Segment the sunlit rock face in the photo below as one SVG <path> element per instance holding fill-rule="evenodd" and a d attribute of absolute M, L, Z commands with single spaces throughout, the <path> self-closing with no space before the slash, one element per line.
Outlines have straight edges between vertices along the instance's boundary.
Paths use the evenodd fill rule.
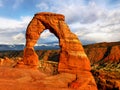
<path fill-rule="evenodd" d="M 91 69 L 89 60 L 86 55 L 83 48 L 81 43 L 76 35 L 71 32 L 69 28 L 65 22 L 65 18 L 64 15 L 47 12 L 36 13 L 32 20 L 29 24 L 27 28 L 26 35 L 26 46 L 24 50 L 24 52 L 23 63 L 26 65 L 36 67 L 38 66 L 38 57 L 34 50 L 34 46 L 37 42 L 40 37 L 41 33 L 45 30 L 47 29 L 56 36 L 59 40 L 59 44 L 61 49 L 60 54 L 58 68 L 59 73 L 69 73 L 76 74 L 77 77 L 76 78 L 75 82 L 71 83 L 70 86 L 71 87 L 73 88 L 80 87 L 80 90 L 96 90 L 96 85 L 91 73 L 90 72 Z"/>
<path fill-rule="evenodd" d="M 41 34 L 45 29 L 49 29 L 51 33 L 53 33 L 59 40 L 59 44 L 61 48 L 61 50 L 59 60 L 59 64 L 58 68 L 59 72 L 69 72 L 76 73 L 82 70 L 85 70 L 90 71 L 90 63 L 85 53 L 80 41 L 79 40 L 76 35 L 72 33 L 67 25 L 64 20 L 64 16 L 60 14 L 51 13 L 47 13 L 43 12 L 45 13 L 38 13 L 34 16 L 32 20 L 28 26 L 26 33 L 26 47 L 24 51 L 24 63 L 30 65 L 37 65 L 38 58 L 36 54 L 35 53 L 33 48 L 39 38 Z"/>

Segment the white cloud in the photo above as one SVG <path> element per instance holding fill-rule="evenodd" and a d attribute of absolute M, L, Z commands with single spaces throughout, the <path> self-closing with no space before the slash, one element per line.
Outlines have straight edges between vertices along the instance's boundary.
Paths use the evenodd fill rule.
<path fill-rule="evenodd" d="M 74 27 L 73 25 L 72 28 L 73 29 L 74 29 L 73 31 L 79 36 L 80 40 L 84 41 L 99 42 L 107 42 L 120 41 L 120 37 L 119 39 L 120 33 L 120 10 L 110 10 L 112 11 L 107 11 L 108 13 L 106 16 L 106 18 L 99 18 L 96 22 L 89 24 L 75 24 L 78 25 Z"/>
<path fill-rule="evenodd" d="M 24 39 L 25 39 L 25 35 L 22 33 L 20 33 L 12 37 L 15 41 L 16 40 L 20 41 Z"/>
<path fill-rule="evenodd" d="M 95 32 L 97 33 L 89 33 L 85 35 L 82 37 L 80 38 L 87 41 L 96 42 L 109 42 L 120 41 L 119 37 L 120 33 L 111 33 L 109 34 L 105 33 L 101 33 L 97 32 L 99 33 Z M 113 37 L 114 37 L 114 38 L 113 39 Z"/>
<path fill-rule="evenodd" d="M 49 38 L 49 37 L 53 34 L 48 31 L 50 30 L 46 30 L 42 33 L 41 34 L 40 38 L 45 39 Z"/>
<path fill-rule="evenodd" d="M 0 0 L 0 7 L 3 7 L 3 3 L 2 0 Z"/>
<path fill-rule="evenodd" d="M 2 29 L 6 29 L 8 31 L 7 29 L 16 29 L 17 31 L 17 28 L 25 28 L 27 26 L 24 24 L 28 24 L 30 22 L 31 18 L 31 17 L 28 16 L 24 17 L 22 15 L 21 20 L 18 20 L 6 18 L 0 17 L 0 31 Z"/>
<path fill-rule="evenodd" d="M 12 37 L 14 43 L 16 44 L 20 43 L 19 44 L 24 42 L 25 40 L 25 34 L 23 33 L 19 33 L 15 35 Z"/>
<path fill-rule="evenodd" d="M 23 2 L 25 0 L 15 0 L 14 4 L 13 5 L 14 10 L 15 9 L 20 6 Z"/>
<path fill-rule="evenodd" d="M 11 29 L 23 27 L 21 26 L 21 22 L 17 20 L 4 18 L 0 17 L 0 22 L 1 20 L 0 25 L 0 29 L 4 29 L 11 28 Z"/>
<path fill-rule="evenodd" d="M 120 41 L 119 35 L 120 31 L 120 11 L 119 7 L 118 9 L 114 8 L 116 9 L 112 9 L 110 10 L 105 7 L 106 6 L 102 7 L 100 6 L 96 3 L 92 1 L 93 2 L 90 2 L 87 6 L 85 5 L 81 5 L 81 6 L 74 3 L 70 5 L 67 5 L 67 7 L 63 7 L 61 11 L 59 12 L 61 12 L 66 16 L 67 22 L 68 22 L 71 29 L 75 34 L 79 36 L 80 40 L 84 41 L 99 42 L 116 41 Z"/>
<path fill-rule="evenodd" d="M 89 33 L 81 37 L 81 39 L 82 39 L 89 41 L 96 42 L 100 42 L 111 41 L 108 39 L 112 37 L 109 35 L 106 34 L 108 33 L 103 33 L 97 32 L 99 33 L 95 32 L 97 33 Z"/>
<path fill-rule="evenodd" d="M 45 11 L 49 9 L 48 3 L 47 5 L 45 2 L 42 2 L 38 4 L 37 3 L 36 7 L 43 11 Z"/>
<path fill-rule="evenodd" d="M 49 10 L 55 12 L 64 14 L 67 22 L 72 32 L 73 32 L 81 39 L 79 40 L 86 41 L 96 42 L 113 41 L 120 41 L 119 35 L 120 31 L 120 10 L 119 8 L 114 10 L 114 9 L 109 10 L 106 5 L 108 3 L 103 0 L 89 0 L 88 4 L 84 4 L 85 0 L 69 0 L 69 2 L 66 0 L 63 1 L 61 0 L 56 1 L 51 0 L 43 3 L 43 7 L 41 3 L 39 8 L 43 8 L 47 7 L 47 10 L 49 6 Z M 45 39 L 46 39 L 51 36 L 50 35 L 49 33 L 46 33 L 41 36 L 42 37 Z M 52 1 L 54 3 L 50 6 L 48 5 L 51 5 L 47 3 L 51 3 L 51 1 Z M 43 10 L 45 9 L 40 9 Z M 62 1 L 62 4 L 61 2 Z"/>
<path fill-rule="evenodd" d="M 68 5 L 62 8 L 59 12 L 63 13 L 66 17 L 67 22 L 70 23 L 79 22 L 83 24 L 92 23 L 93 23 L 99 19 L 100 18 L 104 18 L 106 15 L 106 10 L 102 8 L 94 2 L 92 1 L 91 3 L 90 1 L 88 5 L 79 5 L 79 3 L 74 3 L 70 5 Z"/>
<path fill-rule="evenodd" d="M 0 43 L 4 43 L 3 42 L 5 43 L 14 44 L 17 43 L 15 44 L 23 43 L 24 42 L 23 38 L 24 40 L 25 31 L 29 22 L 30 22 L 31 18 L 32 17 L 27 16 L 25 17 L 21 16 L 21 20 L 10 19 L 6 18 L 0 17 L 0 37 L 2 37 L 2 39 L 0 39 Z"/>
<path fill-rule="evenodd" d="M 79 21 L 80 19 L 79 17 L 77 21 L 76 19 L 74 23 L 70 23 L 70 25 L 69 25 L 72 31 L 79 37 L 81 41 L 85 41 L 98 42 L 107 42 L 120 41 L 120 37 L 119 39 L 120 33 L 120 9 L 117 9 L 107 10 L 107 8 L 103 14 L 99 14 L 99 16 L 97 12 L 102 12 L 105 10 L 99 9 L 98 11 L 94 11 L 95 15 L 96 13 L 97 15 L 96 14 L 97 18 L 95 22 L 89 23 L 82 23 Z M 84 21 L 88 21 L 90 20 L 86 20 Z M 93 18 L 92 16 L 89 17 Z M 87 8 L 86 11 L 87 13 Z M 84 13 L 83 15 L 85 15 Z M 76 16 L 75 18 L 77 18 Z M 89 19 L 88 17 L 87 19 Z M 101 10 L 103 11 L 100 11 Z"/>

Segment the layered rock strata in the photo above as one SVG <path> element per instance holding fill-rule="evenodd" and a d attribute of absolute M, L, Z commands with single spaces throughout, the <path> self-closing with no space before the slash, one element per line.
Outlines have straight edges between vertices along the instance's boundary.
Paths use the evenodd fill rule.
<path fill-rule="evenodd" d="M 36 14 L 35 15 L 30 23 L 27 28 L 26 35 L 26 46 L 24 50 L 24 54 L 23 63 L 31 67 L 37 67 L 38 63 L 38 57 L 33 48 L 37 42 L 42 32 L 47 29 L 56 36 L 59 40 L 59 44 L 61 49 L 60 53 L 58 69 L 59 73 L 71 73 L 76 75 L 76 79 L 70 84 L 69 84 L 71 88 L 76 88 L 80 87 L 80 90 L 97 90 L 96 85 L 92 75 L 90 72 L 91 68 L 90 66 L 90 62 L 85 53 L 81 43 L 76 35 L 71 32 L 69 28 L 65 22 L 65 19 L 63 15 L 59 14 L 45 12 L 41 12 Z M 80 77 L 77 77 L 78 76 Z"/>

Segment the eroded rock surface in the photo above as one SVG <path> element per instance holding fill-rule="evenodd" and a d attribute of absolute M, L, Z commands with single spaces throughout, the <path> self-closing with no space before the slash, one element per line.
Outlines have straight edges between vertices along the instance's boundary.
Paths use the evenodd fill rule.
<path fill-rule="evenodd" d="M 65 73 L 59 74 L 55 76 L 47 76 L 47 75 L 43 73 L 38 70 L 26 69 L 12 68 L 4 67 L 0 67 L 0 90 L 74 90 L 76 89 L 68 88 L 67 82 L 68 83 L 75 79 L 75 75 L 73 74 Z"/>
<path fill-rule="evenodd" d="M 99 43 L 88 45 L 86 45 L 84 46 L 85 50 L 86 53 L 91 62 L 91 64 L 100 63 L 101 61 L 104 65 L 105 62 L 110 63 L 119 63 L 120 61 L 120 42 L 102 42 L 104 43 Z"/>
<path fill-rule="evenodd" d="M 39 38 L 41 34 L 45 29 L 49 29 L 51 33 L 53 33 L 59 40 L 59 44 L 61 48 L 60 56 L 59 61 L 59 69 L 58 67 L 59 72 L 66 72 L 77 73 L 82 70 L 90 71 L 91 70 L 90 65 L 90 63 L 85 53 L 80 41 L 79 40 L 76 35 L 72 33 L 67 25 L 64 20 L 64 16 L 60 14 L 48 13 L 37 13 L 32 20 L 29 25 L 26 32 L 26 47 L 24 51 L 24 63 L 30 65 L 37 64 L 37 59 L 36 54 L 35 56 L 34 50 L 33 48 Z M 34 56 L 36 57 L 36 58 L 31 57 Z"/>
<path fill-rule="evenodd" d="M 91 68 L 90 66 L 90 62 L 85 53 L 81 43 L 76 35 L 72 33 L 67 25 L 64 20 L 65 19 L 63 15 L 59 14 L 44 12 L 35 14 L 32 20 L 28 26 L 26 33 L 26 46 L 24 50 L 24 52 L 23 63 L 20 63 L 27 66 L 31 68 L 37 68 L 38 64 L 38 57 L 33 48 L 39 38 L 41 34 L 44 30 L 49 29 L 49 31 L 55 35 L 59 40 L 59 44 L 61 49 L 60 54 L 58 68 L 58 72 L 59 70 L 60 76 L 61 76 L 62 73 L 67 73 L 74 74 L 75 76 L 75 78 L 71 81 L 69 81 L 69 86 L 72 88 L 77 88 L 80 90 L 97 90 L 95 82 L 93 77 L 91 73 L 90 72 Z M 53 82 L 57 81 L 56 80 L 56 78 L 53 78 Z M 68 82 L 66 82 L 67 87 L 68 86 Z M 64 79 L 61 77 L 60 78 L 60 79 Z M 50 79 L 49 81 L 51 82 Z M 55 77 L 57 77 L 56 75 Z"/>

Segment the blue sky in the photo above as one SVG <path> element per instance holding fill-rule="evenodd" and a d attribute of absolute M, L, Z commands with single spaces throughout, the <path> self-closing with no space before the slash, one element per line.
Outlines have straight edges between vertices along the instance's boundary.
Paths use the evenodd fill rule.
<path fill-rule="evenodd" d="M 27 26 L 34 15 L 35 13 L 40 12 L 46 12 L 44 11 L 51 12 L 60 13 L 65 15 L 66 21 L 66 22 L 69 26 L 72 32 L 76 34 L 82 42 L 84 44 L 89 43 L 108 42 L 120 41 L 120 0 L 0 0 L 0 44 L 24 44 L 25 42 L 25 33 Z M 51 43 L 56 41 L 58 45 L 58 39 L 52 34 L 47 30 L 41 34 L 40 39 L 37 44 Z"/>

